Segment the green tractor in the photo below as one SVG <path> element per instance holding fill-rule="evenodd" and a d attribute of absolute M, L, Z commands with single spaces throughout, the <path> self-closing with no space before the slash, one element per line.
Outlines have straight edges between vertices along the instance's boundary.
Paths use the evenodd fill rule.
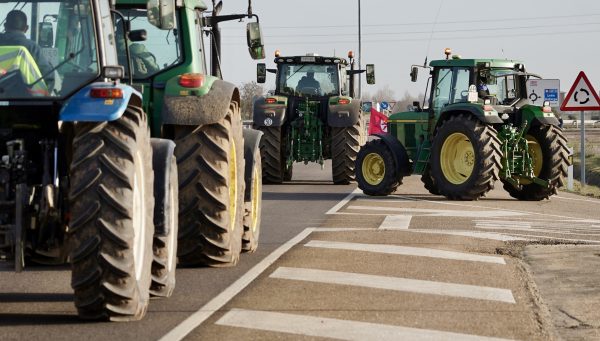
<path fill-rule="evenodd" d="M 312 54 L 284 57 L 276 50 L 274 61 L 277 65 L 277 69 L 267 69 L 265 64 L 257 64 L 257 83 L 265 83 L 267 71 L 276 74 L 276 84 L 274 94 L 255 99 L 253 111 L 253 126 L 264 133 L 260 146 L 263 166 L 263 181 L 269 183 L 278 183 L 291 180 L 294 162 L 317 162 L 323 167 L 325 159 L 332 159 L 332 175 L 334 184 L 347 184 L 354 179 L 354 165 L 359 148 L 366 140 L 365 124 L 361 110 L 360 100 L 354 97 L 355 76 L 366 71 L 368 84 L 375 84 L 374 65 L 367 65 L 366 70 L 355 70 L 353 54 L 349 52 L 348 59 L 337 57 L 325 57 Z"/>
<path fill-rule="evenodd" d="M 510 60 L 449 58 L 451 51 L 446 51 L 446 59 L 433 61 L 429 65 L 431 86 L 428 108 L 421 108 L 418 102 L 413 103 L 414 110 L 392 114 L 388 121 L 388 134 L 379 136 L 362 147 L 357 157 L 356 174 L 358 185 L 365 194 L 379 196 L 392 194 L 402 182 L 402 177 L 419 173 L 426 189 L 433 194 L 440 194 L 452 200 L 476 200 L 494 188 L 495 181 L 500 180 L 508 193 L 518 200 L 540 200 L 550 198 L 563 183 L 569 163 L 567 143 L 555 115 L 546 101 L 540 106 L 529 104 L 527 93 L 527 80 L 540 77 L 526 72 L 523 63 Z M 411 70 L 411 81 L 417 81 L 419 66 L 413 66 Z"/>
<path fill-rule="evenodd" d="M 253 14 L 250 5 L 246 14 L 219 15 L 223 2 L 214 3 L 211 12 L 203 0 L 116 0 L 117 29 L 122 22 L 128 37 L 137 34 L 145 35 L 145 41 L 133 43 L 117 30 L 117 43 L 121 60 L 129 59 L 132 69 L 125 72 L 143 95 L 143 107 L 148 114 L 152 136 L 175 141 L 174 151 L 179 182 L 179 223 L 177 255 L 180 265 L 232 266 L 238 262 L 241 251 L 255 251 L 258 244 L 262 190 L 259 144 L 261 132 L 250 129 L 243 129 L 240 111 L 240 93 L 236 86 L 221 79 L 220 51 L 221 39 L 219 24 L 224 21 L 254 19 L 247 24 L 248 48 L 253 59 L 264 58 L 264 49 L 257 15 Z M 210 42 L 204 41 L 205 33 L 210 33 Z M 206 66 L 210 47 L 210 69 Z M 164 270 L 155 277 L 164 277 Z"/>

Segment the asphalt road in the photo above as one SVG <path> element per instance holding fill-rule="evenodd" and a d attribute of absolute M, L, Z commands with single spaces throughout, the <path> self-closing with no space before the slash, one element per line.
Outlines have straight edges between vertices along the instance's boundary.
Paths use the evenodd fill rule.
<path fill-rule="evenodd" d="M 77 320 L 69 286 L 70 274 L 67 268 L 29 268 L 22 274 L 14 274 L 6 267 L 0 269 L 0 339 L 172 340 L 181 338 L 211 340 L 319 339 L 323 338 L 388 340 L 429 338 L 436 339 L 493 340 L 503 339 L 542 340 L 564 337 L 571 339 L 592 339 L 600 336 L 600 317 L 596 312 L 600 297 L 598 284 L 600 260 L 600 201 L 563 193 L 549 201 L 521 202 L 512 199 L 500 188 L 477 202 L 457 202 L 429 194 L 423 189 L 418 177 L 405 178 L 395 195 L 387 197 L 367 197 L 354 190 L 356 186 L 334 186 L 329 180 L 330 172 L 314 166 L 296 165 L 293 182 L 278 186 L 268 185 L 263 188 L 263 224 L 259 249 L 255 254 L 243 255 L 238 267 L 225 269 L 191 268 L 177 270 L 177 287 L 172 298 L 152 301 L 148 315 L 143 321 L 132 323 L 83 323 Z"/>

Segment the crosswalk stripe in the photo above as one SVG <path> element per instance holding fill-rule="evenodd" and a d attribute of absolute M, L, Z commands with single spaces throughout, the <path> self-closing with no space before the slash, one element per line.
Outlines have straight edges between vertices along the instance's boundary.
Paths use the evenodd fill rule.
<path fill-rule="evenodd" d="M 402 255 L 445 259 L 466 261 L 483 262 L 499 264 L 506 264 L 503 257 L 481 255 L 459 252 L 425 248 L 410 247 L 394 245 L 376 244 L 353 243 L 329 241 L 312 240 L 304 245 L 308 247 L 334 249 L 371 252 L 380 253 Z"/>
<path fill-rule="evenodd" d="M 447 340 L 478 341 L 506 341 L 506 339 L 433 330 L 406 327 L 358 321 L 354 321 L 304 315 L 243 309 L 233 309 L 221 317 L 215 324 L 219 325 L 299 335 L 346 340 L 379 340 L 383 341 L 408 340 L 442 341 Z"/>
<path fill-rule="evenodd" d="M 504 211 L 492 210 L 486 211 L 448 210 L 417 208 L 403 208 L 393 207 L 371 206 L 351 205 L 346 208 L 350 210 L 360 210 L 377 211 L 401 213 L 409 213 L 414 215 L 419 214 L 426 216 L 458 217 L 464 217 L 487 218 L 496 217 L 519 216 L 523 216 L 523 213 L 512 211 Z"/>
<path fill-rule="evenodd" d="M 447 296 L 476 299 L 502 302 L 514 304 L 516 303 L 512 294 L 511 290 L 506 289 L 460 284 L 393 277 L 362 274 L 314 269 L 301 268 L 279 267 L 269 277 L 274 278 L 332 284 L 347 285 L 415 293 Z"/>
<path fill-rule="evenodd" d="M 451 235 L 469 237 L 475 238 L 495 240 L 502 241 L 512 241 L 529 240 L 529 238 L 519 237 L 490 232 L 468 231 L 447 230 L 431 229 L 410 229 L 408 230 L 403 230 L 401 231 L 420 233 L 438 234 L 447 235 Z"/>
<path fill-rule="evenodd" d="M 379 227 L 379 229 L 384 230 L 409 229 L 412 216 L 408 215 L 391 215 L 385 217 L 384 220 Z"/>

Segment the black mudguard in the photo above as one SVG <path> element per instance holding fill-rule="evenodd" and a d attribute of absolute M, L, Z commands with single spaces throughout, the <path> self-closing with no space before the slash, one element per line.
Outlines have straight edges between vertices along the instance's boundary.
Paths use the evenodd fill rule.
<path fill-rule="evenodd" d="M 171 162 L 175 158 L 174 154 L 175 144 L 172 140 L 155 138 L 151 138 L 151 144 L 153 152 L 154 189 L 155 203 L 154 215 L 155 235 L 165 236 L 168 235 L 168 225 L 165 220 L 166 218 L 164 213 L 165 204 L 168 204 L 168 187 L 167 185 L 171 175 L 169 174 Z"/>
<path fill-rule="evenodd" d="M 261 126 L 278 127 L 283 125 L 286 118 L 287 104 L 265 104 L 265 97 L 260 97 L 255 100 L 253 104 L 253 120 L 254 126 Z"/>
<path fill-rule="evenodd" d="M 246 185 L 245 188 L 245 201 L 251 201 L 251 186 L 247 185 L 250 184 L 252 180 L 252 174 L 254 162 L 258 161 L 254 159 L 254 151 L 260 148 L 260 140 L 264 132 L 252 129 L 243 129 L 244 147 L 245 171 L 244 176 Z"/>
<path fill-rule="evenodd" d="M 374 134 L 371 136 L 376 136 L 380 138 L 392 152 L 396 166 L 402 176 L 408 176 L 412 174 L 412 166 L 406 150 L 402 144 L 395 138 L 391 135 L 387 134 Z"/>
<path fill-rule="evenodd" d="M 165 96 L 162 113 L 162 120 L 163 124 L 176 125 L 189 125 L 198 126 L 216 123 L 224 118 L 231 102 L 234 101 L 240 104 L 239 90 L 231 83 L 220 80 L 216 80 L 207 94 L 203 96 Z"/>
<path fill-rule="evenodd" d="M 353 100 L 348 104 L 337 104 L 328 106 L 328 116 L 327 114 L 328 125 L 332 127 L 350 127 L 356 124 L 360 117 L 361 109 L 360 100 Z"/>

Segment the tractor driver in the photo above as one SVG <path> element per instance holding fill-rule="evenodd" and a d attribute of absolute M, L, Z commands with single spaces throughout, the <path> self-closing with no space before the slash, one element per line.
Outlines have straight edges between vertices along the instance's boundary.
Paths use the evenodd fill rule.
<path fill-rule="evenodd" d="M 479 82 L 477 86 L 478 96 L 480 99 L 484 99 L 490 95 L 489 90 L 487 84 L 488 83 L 487 78 L 485 75 L 480 75 Z"/>
<path fill-rule="evenodd" d="M 320 87 L 320 83 L 314 78 L 314 72 L 312 71 L 308 71 L 305 76 L 302 77 L 298 83 L 297 87 L 297 91 L 302 92 L 303 88 L 308 88 L 315 89 L 316 94 L 319 94 L 321 91 Z"/>
<path fill-rule="evenodd" d="M 4 25 L 5 31 L 4 33 L 0 34 L 0 46 L 22 46 L 26 48 L 34 59 L 42 75 L 47 77 L 45 78 L 49 88 L 53 80 L 50 74 L 52 67 L 42 52 L 42 49 L 33 41 L 28 39 L 25 35 L 29 28 L 27 21 L 27 17 L 25 13 L 19 10 L 12 10 L 7 14 Z"/>

